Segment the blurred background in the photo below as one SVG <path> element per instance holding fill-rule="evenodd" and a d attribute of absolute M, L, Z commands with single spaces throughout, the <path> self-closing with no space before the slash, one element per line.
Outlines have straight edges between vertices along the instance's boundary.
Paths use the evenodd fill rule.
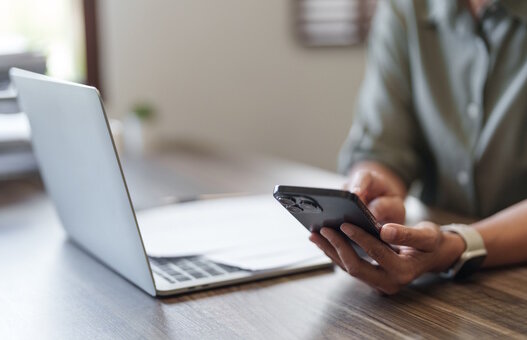
<path fill-rule="evenodd" d="M 272 155 L 335 171 L 337 153 L 351 126 L 355 99 L 365 66 L 365 39 L 376 1 L 358 0 L 232 0 L 214 1 L 110 0 L 106 1 L 84 0 L 0 0 L 0 171 L 5 177 L 30 170 L 34 166 L 27 143 L 30 132 L 16 105 L 16 90 L 10 86 L 7 74 L 8 67 L 17 66 L 64 79 L 94 85 L 101 90 L 114 132 L 122 137 L 129 152 L 141 154 L 176 144 L 193 145 Z"/>

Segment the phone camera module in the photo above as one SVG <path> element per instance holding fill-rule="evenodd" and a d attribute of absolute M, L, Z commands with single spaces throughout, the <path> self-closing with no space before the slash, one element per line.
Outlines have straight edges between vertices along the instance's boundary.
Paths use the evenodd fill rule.
<path fill-rule="evenodd" d="M 303 212 L 308 213 L 317 213 L 322 211 L 322 209 L 317 202 L 312 199 L 308 197 L 304 197 L 300 196 L 296 197 L 287 195 L 277 195 L 276 198 L 290 213 L 299 213 Z"/>

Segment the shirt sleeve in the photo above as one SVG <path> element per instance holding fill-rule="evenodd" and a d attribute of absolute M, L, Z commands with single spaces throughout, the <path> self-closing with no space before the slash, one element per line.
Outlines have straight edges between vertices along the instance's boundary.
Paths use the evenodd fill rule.
<path fill-rule="evenodd" d="M 418 176 L 421 168 L 418 148 L 422 141 L 421 131 L 413 109 L 411 90 L 411 81 L 408 54 L 407 28 L 405 24 L 403 9 L 392 1 L 378 1 L 378 3 L 370 34 L 368 48 L 368 61 L 364 80 L 360 89 L 353 125 L 339 155 L 339 171 L 346 174 L 356 162 L 367 160 L 379 162 L 392 170 L 401 177 L 408 187 Z"/>

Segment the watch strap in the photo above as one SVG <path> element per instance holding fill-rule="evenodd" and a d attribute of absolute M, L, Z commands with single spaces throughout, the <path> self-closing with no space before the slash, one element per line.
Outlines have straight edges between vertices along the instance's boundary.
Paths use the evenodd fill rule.
<path fill-rule="evenodd" d="M 441 225 L 440 230 L 444 232 L 452 232 L 460 235 L 463 239 L 466 246 L 465 250 L 461 255 L 457 262 L 445 272 L 441 273 L 441 276 L 446 278 L 461 277 L 465 277 L 471 274 L 478 269 L 487 254 L 487 253 L 483 239 L 477 230 L 467 225 L 458 224 Z"/>

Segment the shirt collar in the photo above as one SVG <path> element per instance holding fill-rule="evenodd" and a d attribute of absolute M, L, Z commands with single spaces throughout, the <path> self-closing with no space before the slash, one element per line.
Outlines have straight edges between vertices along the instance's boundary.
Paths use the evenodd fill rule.
<path fill-rule="evenodd" d="M 434 23 L 446 22 L 453 23 L 462 12 L 468 12 L 460 2 L 464 0 L 428 0 L 427 2 L 428 10 L 427 21 Z M 517 0 L 493 0 L 494 5 L 501 5 L 506 9 L 507 14 L 517 18 L 526 23 L 527 23 L 527 1 Z"/>
<path fill-rule="evenodd" d="M 455 31 L 462 36 L 475 31 L 475 23 L 469 11 L 465 8 L 465 4 L 460 2 L 464 0 L 427 0 L 427 12 L 425 20 L 430 27 L 440 27 L 438 26 L 447 27 Z"/>
<path fill-rule="evenodd" d="M 454 18 L 458 11 L 459 5 L 457 0 L 428 0 L 427 3 L 428 11 L 427 20 L 432 23 L 438 23 L 442 21 L 450 21 Z"/>

